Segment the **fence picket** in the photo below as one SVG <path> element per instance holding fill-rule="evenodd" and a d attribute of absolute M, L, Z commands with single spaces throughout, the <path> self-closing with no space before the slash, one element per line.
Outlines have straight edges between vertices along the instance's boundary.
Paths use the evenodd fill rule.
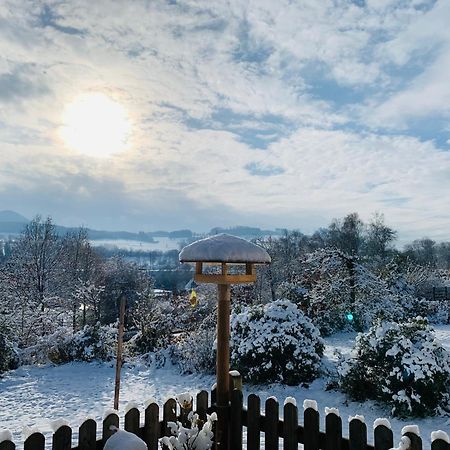
<path fill-rule="evenodd" d="M 113 413 L 107 416 L 103 421 L 102 434 L 102 438 L 103 446 L 104 446 L 109 437 L 115 432 L 111 430 L 111 426 L 119 427 L 119 418 L 117 414 Z"/>
<path fill-rule="evenodd" d="M 6 440 L 1 442 L 0 443 L 0 450 L 15 450 L 15 445 L 12 441 Z"/>
<path fill-rule="evenodd" d="M 156 403 L 152 403 L 148 405 L 145 411 L 145 419 L 143 433 L 143 439 L 146 443 L 149 450 L 158 450 L 158 439 L 161 435 L 159 419 L 159 407 Z"/>
<path fill-rule="evenodd" d="M 325 434 L 326 432 L 325 441 L 325 450 L 341 450 L 342 446 L 342 420 L 340 416 L 334 413 L 327 413 L 325 421 Z"/>
<path fill-rule="evenodd" d="M 234 450 L 242 450 L 243 426 L 242 422 L 243 400 L 243 395 L 241 390 L 234 389 L 231 394 L 231 407 L 230 430 L 230 448 Z"/>
<path fill-rule="evenodd" d="M 286 403 L 284 406 L 284 415 L 283 438 L 283 446 L 284 450 L 298 450 L 297 428 L 298 430 L 298 411 L 297 407 L 292 403 Z"/>
<path fill-rule="evenodd" d="M 251 394 L 248 396 L 247 419 L 247 450 L 260 450 L 260 399 L 256 394 Z"/>
<path fill-rule="evenodd" d="M 408 437 L 410 439 L 411 443 L 409 450 L 422 450 L 422 440 L 420 436 L 414 433 L 410 432 L 406 432 L 404 435 Z"/>
<path fill-rule="evenodd" d="M 78 438 L 79 446 L 78 444 L 79 450 L 96 450 L 96 437 L 97 423 L 92 419 L 87 419 L 79 428 L 79 440 Z"/>
<path fill-rule="evenodd" d="M 40 433 L 33 433 L 25 440 L 24 445 L 24 450 L 44 450 L 45 446 L 45 437 Z"/>
<path fill-rule="evenodd" d="M 136 408 L 131 408 L 130 410 L 126 412 L 125 417 L 125 430 L 133 433 L 140 437 L 141 437 L 140 426 L 140 413 L 138 409 Z"/>
<path fill-rule="evenodd" d="M 374 430 L 374 442 L 375 450 L 388 450 L 394 447 L 393 433 L 391 429 L 384 425 L 378 425 Z"/>
<path fill-rule="evenodd" d="M 394 447 L 394 436 L 389 424 L 385 419 L 376 421 L 374 432 L 374 444 L 368 445 L 367 427 L 362 418 L 358 416 L 352 418 L 349 423 L 349 439 L 342 437 L 342 420 L 337 409 L 326 409 L 325 432 L 320 431 L 320 415 L 315 406 L 310 403 L 305 403 L 303 427 L 298 424 L 298 410 L 293 400 L 286 400 L 284 407 L 284 420 L 279 420 L 279 402 L 274 398 L 268 398 L 265 403 L 265 414 L 261 416 L 260 397 L 253 394 L 249 395 L 247 411 L 243 406 L 243 395 L 241 389 L 233 389 L 230 398 L 230 443 L 233 450 L 243 450 L 243 430 L 247 428 L 247 450 L 257 450 L 261 448 L 261 432 L 265 433 L 264 450 L 298 450 L 298 444 L 302 442 L 304 450 L 388 450 Z M 140 411 L 136 408 L 130 409 L 125 415 L 125 429 L 143 438 L 149 450 L 158 450 L 158 438 L 171 434 L 167 424 L 177 420 L 177 402 L 173 399 L 168 399 L 163 408 L 163 421 L 159 419 L 160 408 L 155 402 L 146 407 L 144 426 L 140 428 Z M 96 435 L 97 427 L 95 420 L 88 419 L 79 427 L 78 445 L 72 447 L 72 429 L 65 425 L 59 428 L 52 436 L 52 450 L 102 450 L 107 440 L 114 432 L 110 426 L 119 427 L 119 418 L 116 413 L 111 413 L 102 422 L 102 437 L 97 441 Z M 207 413 L 216 409 L 214 404 L 208 405 L 208 392 L 202 391 L 196 395 L 195 409 L 201 420 L 206 420 Z M 45 450 L 45 436 L 38 432 L 29 436 L 24 443 L 23 450 Z M 403 433 L 412 442 L 408 450 L 422 450 L 423 443 L 415 426 L 404 427 Z M 432 443 L 428 450 L 450 450 L 445 433 L 432 433 Z M 185 426 L 189 426 L 188 414 L 193 410 L 193 404 L 186 408 L 181 408 L 179 419 Z M 6 440 L 0 443 L 0 450 L 17 450 L 14 442 Z"/>
<path fill-rule="evenodd" d="M 167 425 L 168 422 L 175 422 L 177 421 L 177 417 L 176 413 L 177 409 L 176 405 L 177 405 L 175 400 L 171 398 L 166 401 L 163 408 L 163 422 L 162 431 L 164 436 L 170 436 L 171 434 L 170 430 Z"/>
<path fill-rule="evenodd" d="M 365 423 L 357 418 L 353 418 L 349 424 L 349 450 L 366 450 L 367 444 L 367 428 Z"/>
<path fill-rule="evenodd" d="M 312 408 L 306 408 L 304 412 L 304 429 L 308 431 L 304 433 L 304 450 L 319 450 L 320 423 L 320 419 L 319 412 Z"/>
<path fill-rule="evenodd" d="M 431 446 L 431 450 L 450 450 L 450 444 L 444 440 L 442 439 L 435 439 L 434 441 L 433 439 Z"/>
<path fill-rule="evenodd" d="M 196 401 L 196 411 L 202 421 L 206 421 L 206 416 L 208 408 L 208 392 L 204 390 L 201 391 L 201 392 L 197 394 Z"/>
<path fill-rule="evenodd" d="M 52 440 L 52 450 L 71 450 L 72 446 L 72 430 L 68 425 L 64 425 L 59 427 L 53 435 Z"/>
<path fill-rule="evenodd" d="M 279 446 L 279 434 L 278 430 L 279 416 L 279 405 L 278 401 L 274 398 L 268 398 L 265 403 L 265 450 L 278 450 Z"/>

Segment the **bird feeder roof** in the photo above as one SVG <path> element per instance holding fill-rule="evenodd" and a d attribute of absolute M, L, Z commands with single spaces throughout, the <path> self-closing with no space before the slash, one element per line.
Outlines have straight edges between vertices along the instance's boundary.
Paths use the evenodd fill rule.
<path fill-rule="evenodd" d="M 244 239 L 226 234 L 219 234 L 195 242 L 183 248 L 179 255 L 180 262 L 195 262 L 218 263 L 244 263 L 267 264 L 271 262 L 269 254 L 263 248 Z"/>

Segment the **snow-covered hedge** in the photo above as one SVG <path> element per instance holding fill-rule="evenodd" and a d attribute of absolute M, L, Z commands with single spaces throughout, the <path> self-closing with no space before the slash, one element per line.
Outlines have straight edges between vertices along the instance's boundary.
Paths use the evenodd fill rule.
<path fill-rule="evenodd" d="M 99 322 L 95 325 L 91 326 L 86 326 L 72 336 L 58 349 L 62 357 L 62 361 L 53 361 L 56 362 L 65 362 L 75 360 L 87 361 L 100 360 L 110 360 L 114 358 L 117 339 L 117 328 L 114 326 L 101 326 Z"/>
<path fill-rule="evenodd" d="M 287 300 L 278 300 L 267 304 L 245 307 L 233 313 L 231 320 L 231 357 L 233 367 L 240 371 L 246 379 L 256 383 L 279 382 L 290 385 L 309 382 L 318 377 L 324 345 L 318 330 L 296 305 Z"/>
<path fill-rule="evenodd" d="M 51 362 L 56 364 L 60 364 L 72 361 L 77 361 L 109 360 L 114 357 L 117 339 L 117 328 L 114 326 L 101 326 L 98 322 L 95 326 L 86 326 L 81 330 L 73 334 L 70 328 L 66 327 L 61 327 L 50 335 L 42 336 L 36 344 L 23 350 L 20 355 L 22 364 L 39 364 Z"/>
<path fill-rule="evenodd" d="M 353 358 L 341 361 L 339 369 L 341 377 L 340 381 L 342 389 L 354 399 L 358 400 L 373 399 L 382 401 L 392 406 L 392 414 L 400 416 L 423 416 L 437 413 L 441 407 L 445 407 L 449 401 L 450 373 L 450 355 L 436 340 L 432 329 L 425 318 L 418 317 L 401 323 L 385 322 L 380 321 L 366 333 L 357 335 Z"/>

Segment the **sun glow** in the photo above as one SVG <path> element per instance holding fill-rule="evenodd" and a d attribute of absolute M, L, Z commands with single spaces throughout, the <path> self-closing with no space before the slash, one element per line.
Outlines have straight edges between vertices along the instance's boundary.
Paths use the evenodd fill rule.
<path fill-rule="evenodd" d="M 80 153 L 94 157 L 107 157 L 126 150 L 131 129 L 131 125 L 127 112 L 123 106 L 106 95 L 101 93 L 87 93 L 77 97 L 74 101 L 67 106 L 63 116 L 63 124 L 60 130 L 60 136 L 68 147 Z"/>

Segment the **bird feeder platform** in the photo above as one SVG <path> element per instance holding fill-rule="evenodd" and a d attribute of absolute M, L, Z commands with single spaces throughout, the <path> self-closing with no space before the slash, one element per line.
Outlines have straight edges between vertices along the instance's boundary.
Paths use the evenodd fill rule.
<path fill-rule="evenodd" d="M 264 249 L 252 243 L 240 238 L 226 234 L 220 234 L 208 238 L 197 241 L 185 247 L 181 252 L 179 256 L 180 262 L 185 263 L 195 263 L 195 271 L 194 280 L 199 283 L 232 284 L 251 283 L 256 281 L 256 272 L 255 265 L 260 264 L 268 264 L 271 262 L 270 257 Z M 204 271 L 206 267 L 211 268 L 211 266 L 220 266 L 220 273 L 209 273 Z M 236 266 L 245 266 L 245 273 L 236 273 Z"/>

